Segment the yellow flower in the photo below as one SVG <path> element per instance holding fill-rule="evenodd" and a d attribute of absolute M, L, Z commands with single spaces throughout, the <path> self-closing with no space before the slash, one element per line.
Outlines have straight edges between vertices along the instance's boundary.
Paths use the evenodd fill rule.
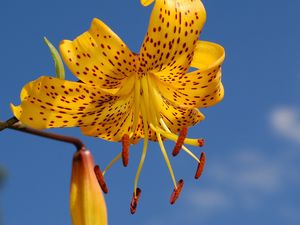
<path fill-rule="evenodd" d="M 141 169 L 147 152 L 148 140 L 159 142 L 160 147 L 170 172 L 176 193 L 178 186 L 162 140 L 169 139 L 177 143 L 173 152 L 175 156 L 181 148 L 198 161 L 198 168 L 203 168 L 203 160 L 198 159 L 184 144 L 203 146 L 203 140 L 186 138 L 187 128 L 203 120 L 205 116 L 197 109 L 211 106 L 221 101 L 224 94 L 223 86 L 221 82 L 221 68 L 225 55 L 223 47 L 214 43 L 197 40 L 206 20 L 206 13 L 201 0 L 156 0 L 151 16 L 148 30 L 139 54 L 132 53 L 124 42 L 107 26 L 98 19 L 94 19 L 89 30 L 72 41 L 65 40 L 60 43 L 60 50 L 64 61 L 80 82 L 74 82 L 43 76 L 36 80 L 29 83 L 21 90 L 21 105 L 12 107 L 14 115 L 26 125 L 39 129 L 55 127 L 70 127 L 79 126 L 85 135 L 98 137 L 110 141 L 123 142 L 123 151 L 108 165 L 103 174 L 110 168 L 112 164 L 122 157 L 124 165 L 127 165 L 129 144 L 136 144 L 142 137 L 144 141 L 143 152 L 134 183 L 134 198 L 137 198 L 137 184 Z M 150 5 L 155 0 L 140 0 L 143 5 Z M 191 67 L 195 68 L 193 72 L 188 72 Z M 184 182 L 180 182 L 181 188 Z"/>
<path fill-rule="evenodd" d="M 88 150 L 81 150 L 76 152 L 73 158 L 72 169 L 71 187 L 70 196 L 70 207 L 73 225 L 107 225 L 107 217 L 106 206 L 103 195 L 94 172 L 94 163 L 93 158 L 91 154 Z"/>

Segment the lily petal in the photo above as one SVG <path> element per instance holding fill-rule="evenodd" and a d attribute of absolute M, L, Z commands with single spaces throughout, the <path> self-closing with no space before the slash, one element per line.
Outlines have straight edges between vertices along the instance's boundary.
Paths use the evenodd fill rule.
<path fill-rule="evenodd" d="M 163 80 L 176 75 L 185 74 L 189 67 L 192 60 L 193 54 L 196 44 L 198 38 L 206 19 L 206 13 L 203 5 L 200 0 L 176 0 L 156 0 L 156 2 L 151 16 L 147 34 L 142 45 L 139 57 L 140 57 L 140 71 L 144 72 L 151 71 L 153 72 Z"/>
<path fill-rule="evenodd" d="M 140 1 L 143 6 L 147 6 L 154 2 L 154 0 L 140 0 Z"/>
<path fill-rule="evenodd" d="M 105 119 L 97 123 L 97 127 L 93 124 L 86 126 L 81 127 L 81 130 L 85 135 L 90 136 L 98 137 L 109 141 L 113 141 L 117 142 L 121 141 L 124 134 L 129 134 L 132 128 L 133 114 L 133 113 L 130 108 L 129 108 L 125 105 L 128 104 L 129 106 L 133 105 L 131 104 L 133 100 L 131 97 L 130 102 L 130 103 L 126 103 L 119 101 L 118 100 L 118 105 L 121 107 L 125 107 L 127 111 L 120 116 L 115 119 L 115 115 L 120 113 L 112 112 L 110 113 L 112 114 L 105 114 L 107 115 L 106 119 L 108 120 L 113 117 L 113 122 L 108 122 L 107 123 Z"/>
<path fill-rule="evenodd" d="M 107 213 L 106 206 L 103 195 L 94 172 L 94 163 L 93 158 L 90 152 L 86 150 L 81 150 L 76 152 L 73 158 L 72 173 L 71 183 L 70 198 L 70 207 L 73 225 L 107 225 Z"/>
<path fill-rule="evenodd" d="M 182 128 L 183 127 L 188 127 L 193 126 L 204 119 L 205 118 L 203 114 L 196 108 L 190 108 L 178 106 L 171 102 L 166 99 L 163 99 L 163 104 L 161 110 L 162 117 L 169 129 L 174 133 L 175 133 L 179 132 Z"/>
<path fill-rule="evenodd" d="M 158 88 L 165 98 L 178 105 L 189 107 L 208 107 L 216 104 L 222 100 L 224 96 L 224 89 L 221 80 L 221 66 L 225 57 L 225 52 L 223 47 L 214 43 L 203 41 L 198 41 L 197 44 L 191 65 L 196 68 L 198 68 L 198 70 L 179 76 L 175 76 L 169 79 L 163 81 L 157 80 Z"/>
<path fill-rule="evenodd" d="M 103 123 L 112 124 L 121 119 L 129 113 L 132 102 L 132 98 L 130 95 L 121 97 L 112 95 L 104 90 L 99 88 L 92 87 L 83 83 L 68 81 L 50 77 L 43 76 L 38 79 L 27 84 L 23 89 L 21 93 L 21 105 L 17 106 L 12 106 L 13 113 L 24 124 L 37 129 L 41 129 L 55 127 L 66 127 L 96 125 Z"/>
<path fill-rule="evenodd" d="M 83 82 L 90 85 L 108 89 L 115 88 L 119 88 L 131 74 L 135 71 L 137 56 L 132 53 L 121 39 L 107 26 L 100 20 L 95 18 L 92 22 L 90 29 L 78 37 L 73 41 L 65 40 L 61 42 L 60 49 L 62 56 L 65 62 L 74 75 L 78 77 Z"/>

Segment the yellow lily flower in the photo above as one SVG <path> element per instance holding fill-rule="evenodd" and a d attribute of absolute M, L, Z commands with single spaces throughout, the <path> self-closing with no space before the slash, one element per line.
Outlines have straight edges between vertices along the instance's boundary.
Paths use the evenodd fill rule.
<path fill-rule="evenodd" d="M 65 40 L 60 43 L 60 50 L 64 61 L 80 82 L 75 82 L 44 76 L 25 85 L 21 93 L 21 105 L 12 107 L 14 115 L 24 124 L 39 129 L 58 127 L 70 127 L 79 126 L 85 135 L 98 137 L 110 141 L 123 142 L 123 151 L 103 170 L 103 175 L 121 157 L 125 166 L 128 164 L 129 145 L 137 143 L 141 138 L 145 139 L 140 163 L 137 172 L 134 185 L 133 206 L 138 199 L 137 190 L 138 180 L 146 154 L 149 139 L 158 142 L 171 175 L 174 186 L 173 196 L 178 196 L 180 192 L 163 143 L 164 139 L 169 139 L 177 143 L 172 154 L 176 155 L 181 148 L 198 162 L 197 178 L 202 173 L 205 157 L 196 157 L 184 144 L 203 146 L 203 140 L 186 138 L 187 128 L 203 120 L 205 116 L 197 109 L 211 106 L 221 101 L 224 95 L 224 90 L 221 81 L 221 68 L 225 55 L 223 47 L 214 43 L 197 40 L 206 20 L 206 13 L 201 0 L 156 0 L 151 16 L 148 30 L 139 54 L 132 53 L 126 45 L 111 29 L 98 19 L 94 19 L 89 30 L 72 41 Z M 151 4 L 155 0 L 140 0 L 144 6 Z M 180 190 L 184 182 L 180 180 L 179 184 Z M 188 72 L 192 66 L 194 71 Z"/>
<path fill-rule="evenodd" d="M 101 190 L 98 183 L 96 176 L 94 172 L 94 163 L 92 155 L 88 150 L 81 150 L 76 152 L 73 158 L 72 169 L 71 185 L 70 200 L 70 205 L 72 221 L 72 225 L 107 225 L 107 214 L 105 201 Z"/>

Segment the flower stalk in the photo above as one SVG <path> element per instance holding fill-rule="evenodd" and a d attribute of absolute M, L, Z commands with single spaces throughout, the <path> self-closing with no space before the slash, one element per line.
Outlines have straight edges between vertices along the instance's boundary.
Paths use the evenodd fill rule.
<path fill-rule="evenodd" d="M 29 134 L 46 138 L 71 144 L 72 144 L 76 147 L 77 151 L 85 148 L 85 146 L 81 140 L 73 137 L 53 133 L 35 129 L 33 128 L 27 127 L 20 123 L 17 118 L 13 117 L 4 122 L 0 121 L 0 131 L 4 130 L 5 129 L 10 129 L 22 132 Z"/>

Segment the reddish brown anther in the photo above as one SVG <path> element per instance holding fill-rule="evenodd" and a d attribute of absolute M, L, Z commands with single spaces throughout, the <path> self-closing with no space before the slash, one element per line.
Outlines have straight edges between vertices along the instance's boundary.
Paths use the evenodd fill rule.
<path fill-rule="evenodd" d="M 178 198 L 181 192 L 182 188 L 184 184 L 184 183 L 183 179 L 180 179 L 177 184 L 177 188 L 174 188 L 173 192 L 172 193 L 170 199 L 170 204 L 174 204 Z"/>
<path fill-rule="evenodd" d="M 99 184 L 103 192 L 106 194 L 108 193 L 108 189 L 106 183 L 104 179 L 104 177 L 100 168 L 97 164 L 94 168 L 94 171 Z"/>
<path fill-rule="evenodd" d="M 203 147 L 205 143 L 205 141 L 202 137 L 201 139 L 198 139 L 198 141 L 199 147 Z"/>
<path fill-rule="evenodd" d="M 186 138 L 188 130 L 186 127 L 183 127 L 181 131 L 180 132 L 179 136 L 172 152 L 172 155 L 175 156 L 179 153 L 181 149 L 183 144 L 184 144 L 184 139 Z"/>
<path fill-rule="evenodd" d="M 142 189 L 138 188 L 136 190 L 136 196 L 134 192 L 133 195 L 130 205 L 130 210 L 131 214 L 134 214 L 136 212 L 137 206 L 141 193 L 141 190 Z"/>
<path fill-rule="evenodd" d="M 128 164 L 129 158 L 129 147 L 130 145 L 129 136 L 128 134 L 124 134 L 122 138 L 122 161 L 125 168 Z"/>
<path fill-rule="evenodd" d="M 197 179 L 201 176 L 204 169 L 205 164 L 206 160 L 206 156 L 204 152 L 202 152 L 199 159 L 200 163 L 199 161 L 197 169 L 195 176 L 195 179 Z"/>

